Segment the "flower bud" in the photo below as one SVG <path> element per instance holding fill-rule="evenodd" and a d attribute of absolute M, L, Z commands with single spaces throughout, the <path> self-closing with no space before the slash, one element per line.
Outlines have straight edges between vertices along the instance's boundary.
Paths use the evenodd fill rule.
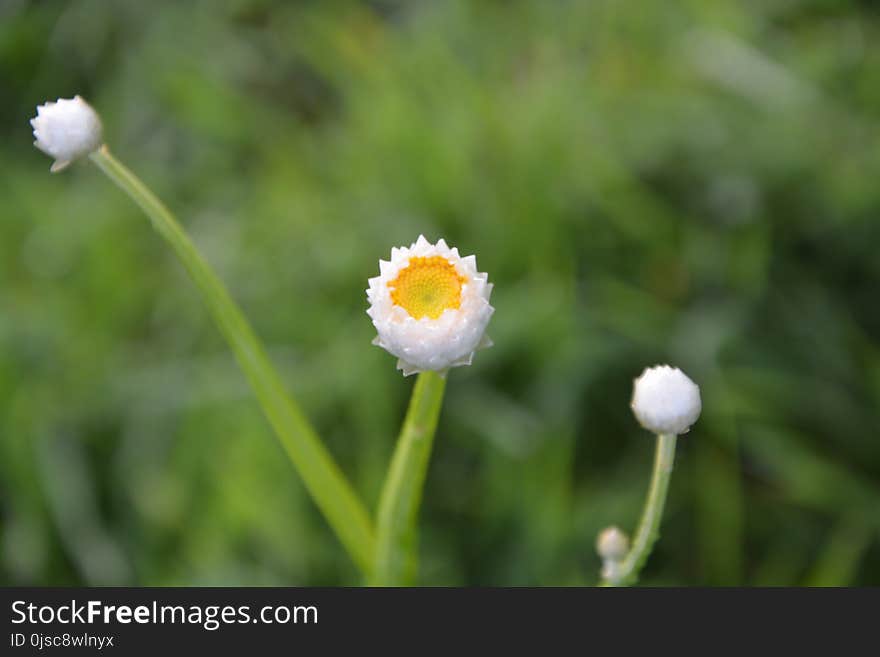
<path fill-rule="evenodd" d="M 629 539 L 625 533 L 615 526 L 611 526 L 606 528 L 599 533 L 596 544 L 597 554 L 605 561 L 621 561 L 626 555 L 629 550 Z"/>
<path fill-rule="evenodd" d="M 656 434 L 685 434 L 701 413 L 701 401 L 699 387 L 679 369 L 664 365 L 645 369 L 640 377 L 635 380 L 631 407 L 637 419 L 642 426 Z"/>
<path fill-rule="evenodd" d="M 37 116 L 30 120 L 35 138 L 34 146 L 56 159 L 49 171 L 58 172 L 75 160 L 98 149 L 102 143 L 102 126 L 99 116 L 90 105 L 78 95 L 71 99 L 59 99 L 55 102 L 48 102 L 37 107 Z"/>

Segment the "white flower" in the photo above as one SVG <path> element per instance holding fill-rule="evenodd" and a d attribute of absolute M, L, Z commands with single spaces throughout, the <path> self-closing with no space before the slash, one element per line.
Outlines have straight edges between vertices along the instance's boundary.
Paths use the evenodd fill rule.
<path fill-rule="evenodd" d="M 631 407 L 637 419 L 643 427 L 657 434 L 685 434 L 701 413 L 701 401 L 699 387 L 679 369 L 664 365 L 645 369 L 640 377 L 635 380 Z"/>
<path fill-rule="evenodd" d="M 30 120 L 35 138 L 34 146 L 56 159 L 49 171 L 56 172 L 62 170 L 74 160 L 99 148 L 102 143 L 102 126 L 99 116 L 90 105 L 78 95 L 71 99 L 59 99 L 55 102 L 48 102 L 37 107 L 37 116 Z"/>
<path fill-rule="evenodd" d="M 486 273 L 478 273 L 474 256 L 461 257 L 456 248 L 450 248 L 442 238 L 435 245 L 421 236 L 410 247 L 392 248 L 390 261 L 380 261 L 380 276 L 369 279 L 369 287 L 366 291 L 370 307 L 367 311 L 379 335 L 372 342 L 398 357 L 397 367 L 406 375 L 430 370 L 443 372 L 452 367 L 470 364 L 476 349 L 492 345 L 484 333 L 494 309 L 489 303 L 492 286 Z"/>
<path fill-rule="evenodd" d="M 614 561 L 621 561 L 626 555 L 629 550 L 629 539 L 625 533 L 615 526 L 611 526 L 601 531 L 598 537 L 596 545 L 597 552 L 603 560 Z"/>

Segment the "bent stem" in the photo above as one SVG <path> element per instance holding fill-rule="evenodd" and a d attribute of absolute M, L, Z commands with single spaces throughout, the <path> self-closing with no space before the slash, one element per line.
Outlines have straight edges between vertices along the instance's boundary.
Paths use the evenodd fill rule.
<path fill-rule="evenodd" d="M 378 514 L 376 557 L 373 584 L 377 586 L 398 586 L 411 584 L 415 577 L 417 566 L 416 548 L 418 511 L 445 388 L 445 378 L 438 373 L 428 371 L 419 374 L 381 495 Z"/>
<path fill-rule="evenodd" d="M 315 502 L 358 567 L 368 576 L 372 568 L 375 540 L 370 518 L 361 501 L 295 402 L 290 398 L 280 377 L 269 361 L 264 349 L 246 319 L 216 275 L 171 213 L 153 193 L 104 146 L 90 155 L 95 164 L 145 212 L 160 235 L 169 243 L 197 286 L 207 306 L 234 353 L 269 421 Z"/>
<path fill-rule="evenodd" d="M 639 525 L 630 551 L 614 571 L 614 579 L 606 578 L 601 582 L 601 586 L 625 586 L 635 583 L 641 570 L 648 558 L 659 535 L 659 530 L 674 462 L 676 439 L 675 434 L 661 434 L 657 437 L 653 470 L 651 483 Z"/>

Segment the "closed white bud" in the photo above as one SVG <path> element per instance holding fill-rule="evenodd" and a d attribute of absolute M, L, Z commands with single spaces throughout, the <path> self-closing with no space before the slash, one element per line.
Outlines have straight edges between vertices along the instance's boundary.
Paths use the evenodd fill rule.
<path fill-rule="evenodd" d="M 678 368 L 663 365 L 645 369 L 635 381 L 631 407 L 637 419 L 642 426 L 656 434 L 685 434 L 701 414 L 701 401 L 699 387 Z"/>
<path fill-rule="evenodd" d="M 625 533 L 615 526 L 611 526 L 606 528 L 599 533 L 596 544 L 597 553 L 605 561 L 620 561 L 625 557 L 629 550 L 629 539 Z"/>
<path fill-rule="evenodd" d="M 99 116 L 92 107 L 78 95 L 71 99 L 59 99 L 55 102 L 48 102 L 37 107 L 37 116 L 30 120 L 35 138 L 34 146 L 56 159 L 49 171 L 58 172 L 75 160 L 96 150 L 102 145 L 102 126 Z"/>

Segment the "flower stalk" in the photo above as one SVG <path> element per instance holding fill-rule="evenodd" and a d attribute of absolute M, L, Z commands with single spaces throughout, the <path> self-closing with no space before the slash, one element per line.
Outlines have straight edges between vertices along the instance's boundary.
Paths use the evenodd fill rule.
<path fill-rule="evenodd" d="M 659 531 L 673 467 L 677 438 L 676 434 L 658 434 L 656 444 L 652 478 L 639 525 L 630 550 L 621 561 L 607 564 L 603 571 L 602 586 L 627 586 L 635 583 L 641 570 L 648 558 L 659 535 Z"/>
<path fill-rule="evenodd" d="M 258 338 L 222 283 L 169 210 L 135 175 L 112 155 L 105 145 L 89 155 L 90 159 L 146 213 L 156 230 L 170 245 L 188 272 L 236 357 L 269 421 L 309 492 L 357 566 L 368 578 L 374 562 L 375 537 L 370 517 L 358 496 L 297 405 L 289 395 L 279 375 L 270 362 Z"/>
<path fill-rule="evenodd" d="M 378 514 L 376 557 L 372 583 L 378 586 L 401 586 L 413 584 L 417 569 L 417 519 L 434 437 L 442 404 L 446 380 L 444 375 L 433 371 L 419 373 L 411 398 L 407 413 L 389 469 L 381 495 Z"/>

